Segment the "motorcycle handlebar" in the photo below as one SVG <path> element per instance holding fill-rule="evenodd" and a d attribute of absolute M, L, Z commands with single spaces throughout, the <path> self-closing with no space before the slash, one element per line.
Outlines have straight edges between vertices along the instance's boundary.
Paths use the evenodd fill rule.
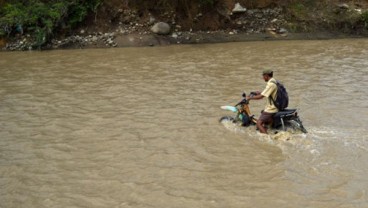
<path fill-rule="evenodd" d="M 247 103 L 248 101 L 246 98 L 246 93 L 244 92 L 243 91 L 242 96 L 244 99 L 240 101 L 240 102 L 235 105 L 235 107 L 243 103 Z M 250 92 L 250 97 L 252 97 L 261 93 L 257 92 Z"/>
<path fill-rule="evenodd" d="M 243 104 L 247 104 L 249 101 L 245 98 L 243 99 L 238 103 L 234 106 L 237 107 L 239 105 Z"/>
<path fill-rule="evenodd" d="M 261 93 L 257 92 L 251 92 L 250 95 L 251 97 L 257 95 Z"/>
<path fill-rule="evenodd" d="M 250 97 L 252 97 L 261 93 L 257 92 L 250 92 Z M 246 93 L 244 91 L 242 94 L 242 97 L 246 98 L 244 97 L 246 97 Z"/>

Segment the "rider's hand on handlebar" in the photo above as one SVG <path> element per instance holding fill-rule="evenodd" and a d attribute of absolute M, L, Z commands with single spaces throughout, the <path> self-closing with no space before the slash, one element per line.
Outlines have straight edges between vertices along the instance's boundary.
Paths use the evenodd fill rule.
<path fill-rule="evenodd" d="M 251 92 L 250 95 L 253 96 L 261 94 L 261 92 L 257 91 L 253 92 Z"/>
<path fill-rule="evenodd" d="M 261 92 L 257 91 L 255 92 L 251 92 L 249 96 L 246 96 L 247 101 L 248 100 L 252 100 L 250 99 L 257 95 L 261 94 Z"/>

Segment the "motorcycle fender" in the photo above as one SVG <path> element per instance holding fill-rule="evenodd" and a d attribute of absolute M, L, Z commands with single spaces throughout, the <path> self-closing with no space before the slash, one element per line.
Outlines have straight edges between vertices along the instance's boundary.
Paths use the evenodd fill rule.
<path fill-rule="evenodd" d="M 235 113 L 239 111 L 238 110 L 236 107 L 232 106 L 221 106 L 221 109 L 226 110 L 227 110 L 231 111 Z"/>

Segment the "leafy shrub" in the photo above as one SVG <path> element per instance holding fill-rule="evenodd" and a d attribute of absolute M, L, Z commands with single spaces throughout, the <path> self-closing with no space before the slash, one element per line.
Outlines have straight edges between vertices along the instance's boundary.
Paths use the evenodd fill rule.
<path fill-rule="evenodd" d="M 1 17 L 0 20 L 0 34 L 4 35 L 6 34 L 9 36 L 11 32 L 13 27 L 14 27 L 18 24 L 20 24 L 24 21 L 25 17 L 24 12 L 25 9 L 23 5 L 19 3 L 15 3 L 17 4 L 6 4 L 2 9 L 0 12 Z"/>
<path fill-rule="evenodd" d="M 293 16 L 295 17 L 293 18 L 300 19 L 306 19 L 308 15 L 309 14 L 308 9 L 303 3 L 297 2 L 299 3 L 294 3 L 289 6 L 289 10 L 292 15 Z"/>
<path fill-rule="evenodd" d="M 368 11 L 366 11 L 362 13 L 361 18 L 364 24 L 366 29 L 368 29 Z"/>
<path fill-rule="evenodd" d="M 9 36 L 17 32 L 21 33 L 24 31 L 33 34 L 36 40 L 36 46 L 39 47 L 47 42 L 49 39 L 62 23 L 70 27 L 73 27 L 84 20 L 89 11 L 96 11 L 96 7 L 100 4 L 101 0 L 68 0 L 64 1 L 52 0 L 49 1 L 35 0 L 24 1 L 22 0 L 16 1 L 5 1 L 5 6 L 0 9 L 0 36 Z"/>

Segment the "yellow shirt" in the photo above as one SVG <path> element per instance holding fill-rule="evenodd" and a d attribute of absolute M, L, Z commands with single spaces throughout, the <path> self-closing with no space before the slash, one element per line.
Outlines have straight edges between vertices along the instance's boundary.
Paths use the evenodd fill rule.
<path fill-rule="evenodd" d="M 278 112 L 278 110 L 272 101 L 270 97 L 271 95 L 274 100 L 276 99 L 277 90 L 276 81 L 274 78 L 271 78 L 267 83 L 266 88 L 262 91 L 261 95 L 262 95 L 267 98 L 266 101 L 266 105 L 264 111 L 268 113 L 274 113 Z"/>

